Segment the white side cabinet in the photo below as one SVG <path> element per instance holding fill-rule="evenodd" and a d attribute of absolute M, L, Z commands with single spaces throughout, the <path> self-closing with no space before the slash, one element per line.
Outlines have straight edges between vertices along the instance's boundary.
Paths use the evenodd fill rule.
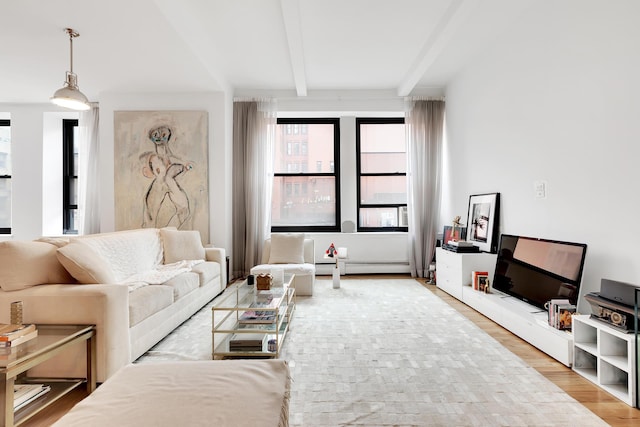
<path fill-rule="evenodd" d="M 591 319 L 589 315 L 577 315 L 573 317 L 572 325 L 574 340 L 574 357 L 573 370 L 579 374 L 629 405 L 636 406 L 636 365 L 634 335 L 625 333 L 596 320 Z"/>
<path fill-rule="evenodd" d="M 436 286 L 546 353 L 560 362 L 567 366 L 571 366 L 573 359 L 573 338 L 571 333 L 554 329 L 548 325 L 547 314 L 542 310 L 512 297 L 492 289 L 491 293 L 487 294 L 473 290 L 470 285 L 471 279 L 471 271 L 487 271 L 493 280 L 497 255 L 485 253 L 466 254 L 447 251 L 441 248 L 437 248 L 436 255 Z"/>
<path fill-rule="evenodd" d="M 463 299 L 463 286 L 471 286 L 471 271 L 487 271 L 491 280 L 493 279 L 496 261 L 496 254 L 484 253 L 457 253 L 445 250 L 439 247 L 436 250 L 436 286 L 449 294 L 462 301 Z"/>

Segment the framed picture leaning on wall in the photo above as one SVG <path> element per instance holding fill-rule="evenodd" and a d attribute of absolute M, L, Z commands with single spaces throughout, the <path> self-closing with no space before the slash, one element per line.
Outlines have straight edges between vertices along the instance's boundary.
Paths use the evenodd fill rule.
<path fill-rule="evenodd" d="M 469 204 L 467 220 L 467 232 L 466 240 L 479 247 L 481 251 L 493 253 L 497 252 L 499 213 L 499 193 L 489 193 L 485 194 L 471 195 L 469 199 Z"/>

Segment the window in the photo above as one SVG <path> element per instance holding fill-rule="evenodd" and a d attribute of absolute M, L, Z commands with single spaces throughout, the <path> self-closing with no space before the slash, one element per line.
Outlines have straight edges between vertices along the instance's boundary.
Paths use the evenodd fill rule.
<path fill-rule="evenodd" d="M 408 231 L 407 214 L 407 186 L 406 167 L 407 163 L 404 118 L 357 118 L 356 123 L 358 217 L 358 231 Z"/>
<path fill-rule="evenodd" d="M 12 206 L 11 199 L 12 193 L 11 178 L 12 174 L 11 153 L 11 135 L 10 120 L 6 119 L 0 119 L 0 234 L 11 234 L 11 212 Z"/>
<path fill-rule="evenodd" d="M 78 120 L 64 119 L 63 122 L 63 230 L 64 234 L 78 234 L 77 222 L 78 218 L 78 141 L 77 132 Z"/>
<path fill-rule="evenodd" d="M 280 118 L 278 122 L 276 141 L 272 206 L 272 232 L 301 231 L 339 231 L 340 218 L 339 187 L 339 149 L 339 119 L 284 119 Z M 293 152 L 297 159 L 297 167 L 290 167 L 286 161 L 287 150 L 291 143 L 295 143 Z M 330 169 L 329 164 L 335 164 L 335 170 Z"/>

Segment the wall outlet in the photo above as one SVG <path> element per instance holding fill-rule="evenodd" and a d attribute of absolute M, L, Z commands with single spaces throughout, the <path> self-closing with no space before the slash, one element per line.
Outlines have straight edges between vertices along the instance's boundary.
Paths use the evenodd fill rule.
<path fill-rule="evenodd" d="M 538 199 L 545 199 L 546 197 L 547 183 L 544 181 L 535 181 L 534 184 L 534 190 L 535 198 Z"/>

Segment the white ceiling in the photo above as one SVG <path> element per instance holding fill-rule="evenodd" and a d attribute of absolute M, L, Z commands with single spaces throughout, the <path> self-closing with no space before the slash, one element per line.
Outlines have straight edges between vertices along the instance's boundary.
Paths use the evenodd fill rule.
<path fill-rule="evenodd" d="M 1 23 L 0 28 L 0 102 L 45 102 L 64 82 L 65 71 L 69 69 L 69 40 L 63 28 L 71 27 L 81 34 L 74 42 L 74 66 L 80 89 L 94 102 L 104 92 L 179 92 L 228 90 L 245 96 L 268 93 L 310 97 L 322 92 L 359 91 L 386 91 L 401 96 L 441 90 L 453 76 L 489 48 L 496 39 L 506 36 L 516 19 L 525 15 L 534 0 L 107 0 L 0 0 Z"/>

